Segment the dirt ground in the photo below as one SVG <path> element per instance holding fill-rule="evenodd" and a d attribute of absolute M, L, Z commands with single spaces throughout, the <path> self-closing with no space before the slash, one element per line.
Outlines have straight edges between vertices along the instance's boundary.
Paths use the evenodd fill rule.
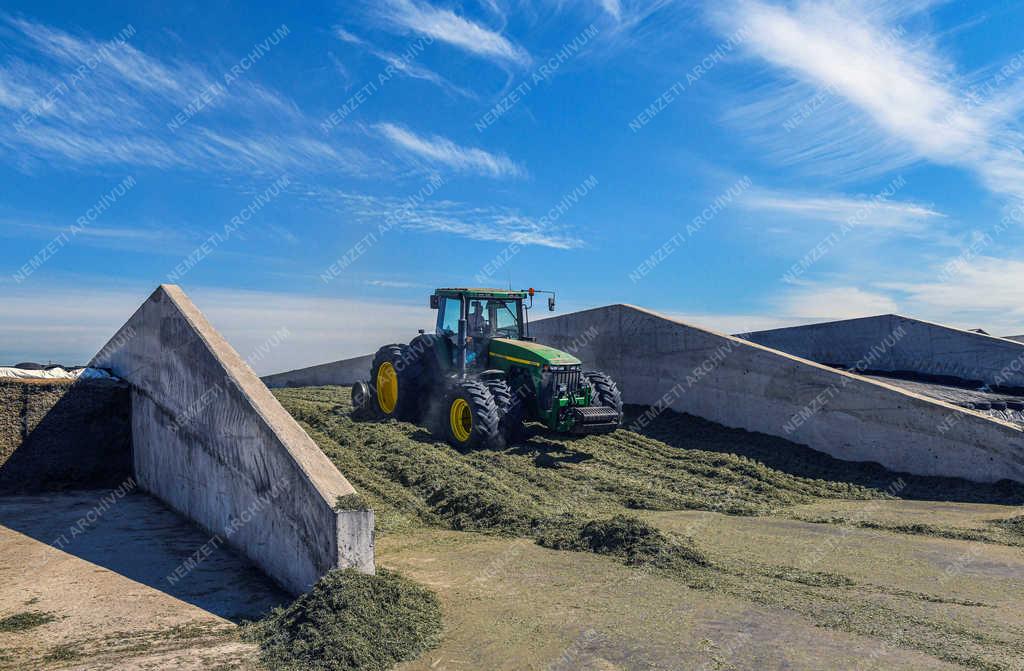
<path fill-rule="evenodd" d="M 427 531 L 409 535 L 387 535 L 379 541 L 379 561 L 435 588 L 444 601 L 448 635 L 441 649 L 402 669 L 857 669 L 864 670 L 965 668 L 899 644 L 907 629 L 895 628 L 864 635 L 820 628 L 814 621 L 790 609 L 768 606 L 729 594 L 689 589 L 672 579 L 617 564 L 605 558 L 546 550 L 528 542 L 452 532 Z M 928 620 L 951 623 L 980 637 L 996 632 L 1012 633 L 1019 647 L 1022 623 L 1020 605 L 1024 596 L 1024 553 L 1019 547 L 810 523 L 784 519 L 737 517 L 712 512 L 652 512 L 646 516 L 661 529 L 694 532 L 723 560 L 788 565 L 807 570 L 824 567 L 857 583 L 851 601 L 863 600 L 896 610 L 899 621 Z M 929 519 L 954 526 L 1020 511 L 1010 507 L 946 503 Z M 867 519 L 920 516 L 926 504 L 892 500 L 881 510 L 869 502 L 849 502 L 843 510 Z M 1024 669 L 1024 656 L 1014 658 L 1012 650 L 994 654 L 993 668 Z"/>
<path fill-rule="evenodd" d="M 435 589 L 443 605 L 445 633 L 441 646 L 400 670 L 527 669 L 534 670 L 943 669 L 1024 670 L 1024 527 L 1022 487 L 899 476 L 874 465 L 844 463 L 777 439 L 727 429 L 685 416 L 667 416 L 640 434 L 625 432 L 570 441 L 536 433 L 505 450 L 460 454 L 408 423 L 352 422 L 344 389 L 281 390 L 279 397 L 378 512 L 377 562 Z M 239 640 L 238 624 L 288 599 L 232 552 L 219 546 L 178 581 L 167 578 L 211 539 L 144 494 L 133 493 L 110 503 L 108 491 L 0 498 L 0 669 L 258 669 L 257 650 Z M 638 561 L 634 555 L 547 549 L 542 529 L 563 530 L 616 515 L 634 520 L 658 552 L 692 549 L 707 560 L 690 565 Z M 13 615 L 37 619 L 32 627 L 3 627 Z"/>
<path fill-rule="evenodd" d="M 236 623 L 243 618 L 254 619 L 267 609 L 288 599 L 273 584 L 231 551 L 221 547 L 202 559 L 183 578 L 172 583 L 173 572 L 211 538 L 147 495 L 131 492 L 118 499 L 109 489 L 66 493 L 0 498 L 0 619 L 23 613 L 42 614 L 53 621 L 21 631 L 0 631 L 0 669 L 178 669 L 253 668 L 256 648 L 238 640 Z"/>
<path fill-rule="evenodd" d="M 445 643 L 423 659 L 398 667 L 405 670 L 534 669 L 584 670 L 671 669 L 949 669 L 958 668 L 923 654 L 887 646 L 872 638 L 819 629 L 799 616 L 729 597 L 692 590 L 671 579 L 626 567 L 601 557 L 547 550 L 530 543 L 452 532 L 421 532 L 410 536 L 381 539 L 381 562 L 433 587 L 443 598 L 447 626 Z"/>
<path fill-rule="evenodd" d="M 630 567 L 605 556 L 545 549 L 528 540 L 435 529 L 383 534 L 378 540 L 378 564 L 398 570 L 435 590 L 443 601 L 446 631 L 443 646 L 399 670 L 568 669 L 953 669 L 961 667 L 886 641 L 895 631 L 866 636 L 824 629 L 798 614 L 727 594 L 691 589 L 671 577 Z M 0 616 L 27 611 L 51 612 L 58 619 L 25 632 L 0 634 L 2 669 L 256 669 L 256 650 L 238 641 L 235 621 L 256 614 L 285 598 L 230 552 L 216 552 L 198 566 L 176 594 L 168 593 L 165 578 L 189 551 L 209 539 L 143 494 L 125 497 L 63 552 L 49 545 L 95 505 L 103 491 L 2 500 L 0 510 Z M 902 607 L 907 618 L 938 614 L 984 632 L 1019 628 L 1024 588 L 1024 553 L 1021 548 L 773 518 L 734 517 L 705 511 L 647 513 L 660 528 L 692 531 L 724 558 L 799 565 L 812 549 L 834 571 L 862 583 L 984 604 L 972 607 L 876 594 L 875 599 Z M 1010 507 L 944 503 L 940 519 L 960 526 L 1015 511 Z M 920 502 L 887 501 L 883 511 L 868 502 L 849 502 L 842 512 L 881 519 L 922 514 Z M 811 512 L 833 511 L 834 501 Z"/>

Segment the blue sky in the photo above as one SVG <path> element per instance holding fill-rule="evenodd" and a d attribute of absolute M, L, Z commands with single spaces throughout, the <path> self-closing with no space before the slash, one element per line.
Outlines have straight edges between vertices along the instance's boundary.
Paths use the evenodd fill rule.
<path fill-rule="evenodd" d="M 425 297 L 434 286 L 477 283 L 558 289 L 562 311 L 619 301 L 638 304 L 729 332 L 891 311 L 1009 335 L 1024 332 L 1023 158 L 1024 6 L 1015 2 L 725 0 L 717 2 L 379 0 L 365 3 L 132 4 L 5 3 L 0 18 L 0 360 L 86 360 L 159 282 L 179 283 L 227 336 L 261 373 L 362 353 L 431 325 Z"/>

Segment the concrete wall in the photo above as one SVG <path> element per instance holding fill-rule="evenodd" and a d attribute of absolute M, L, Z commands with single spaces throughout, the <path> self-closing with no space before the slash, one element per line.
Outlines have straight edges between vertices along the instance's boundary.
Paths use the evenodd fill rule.
<path fill-rule="evenodd" d="M 373 511 L 334 511 L 337 497 L 355 493 L 351 485 L 177 286 L 162 284 L 90 363 L 110 370 L 132 385 L 133 472 L 139 485 L 216 536 L 214 542 L 230 544 L 293 594 L 305 591 L 329 569 L 352 566 L 369 573 L 373 571 Z"/>
<path fill-rule="evenodd" d="M 845 460 L 877 462 L 893 470 L 923 475 L 957 476 L 983 482 L 1011 479 L 1024 482 L 1024 433 L 1020 428 L 974 412 L 906 392 L 885 384 L 842 372 L 740 339 L 694 327 L 633 306 L 615 305 L 534 322 L 532 332 L 539 340 L 573 352 L 589 366 L 607 371 L 619 382 L 626 402 L 661 407 L 669 407 L 733 427 L 784 437 Z"/>
<path fill-rule="evenodd" d="M 266 376 L 261 379 L 269 387 L 291 387 L 337 385 L 349 385 L 359 380 L 369 380 L 373 354 L 362 356 Z"/>
<path fill-rule="evenodd" d="M 72 487 L 87 488 L 117 486 L 131 474 L 131 449 L 129 391 L 127 385 L 109 380 L 40 380 L 0 378 L 0 492 L 42 491 Z"/>
<path fill-rule="evenodd" d="M 821 363 L 832 364 L 853 368 L 862 362 L 861 370 L 896 371 L 953 377 L 1009 387 L 1024 387 L 1024 344 L 1004 339 L 896 315 L 878 316 L 755 332 L 741 335 L 744 339 Z M 903 333 L 891 348 L 878 348 L 880 344 L 893 333 Z"/>

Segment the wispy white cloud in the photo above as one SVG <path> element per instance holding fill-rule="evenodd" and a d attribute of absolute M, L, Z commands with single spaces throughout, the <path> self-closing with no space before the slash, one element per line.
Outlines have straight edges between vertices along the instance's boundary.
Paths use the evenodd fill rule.
<path fill-rule="evenodd" d="M 978 256 L 958 264 L 954 273 L 943 272 L 938 268 L 925 279 L 881 282 L 879 286 L 902 295 L 902 300 L 920 314 L 941 315 L 962 321 L 990 324 L 995 331 L 1024 331 L 1024 262 L 997 258 L 990 256 Z"/>
<path fill-rule="evenodd" d="M 403 57 L 391 52 L 375 48 L 372 44 L 341 27 L 335 27 L 334 33 L 341 41 L 361 47 L 376 58 L 382 61 L 397 71 L 409 77 L 426 81 L 435 85 L 447 92 L 476 100 L 477 96 L 472 92 L 454 84 L 444 77 L 424 66 L 416 63 L 409 57 Z M 345 77 L 349 78 L 346 70 Z"/>
<path fill-rule="evenodd" d="M 622 19 L 622 7 L 619 0 L 596 0 L 602 9 L 617 21 Z"/>
<path fill-rule="evenodd" d="M 522 48 L 500 34 L 456 14 L 451 10 L 438 8 L 416 0 L 385 0 L 378 10 L 387 27 L 404 31 L 410 30 L 446 43 L 475 55 L 500 63 L 524 66 L 531 62 L 530 55 Z"/>
<path fill-rule="evenodd" d="M 583 246 L 584 242 L 568 226 L 551 220 L 545 216 L 535 217 L 529 216 L 513 208 L 495 206 L 479 207 L 449 200 L 427 201 L 409 209 L 407 202 L 396 198 L 318 188 L 307 191 L 306 195 L 328 206 L 337 208 L 345 214 L 369 225 L 376 226 L 386 221 L 394 220 L 396 212 L 402 212 L 396 223 L 402 230 L 428 233 L 443 233 L 475 240 L 538 246 L 559 249 L 575 249 Z"/>
<path fill-rule="evenodd" d="M 724 333 L 735 334 L 834 320 L 860 317 L 897 312 L 900 304 L 883 290 L 867 290 L 851 286 L 818 284 L 808 284 L 775 296 L 765 305 L 771 309 L 757 310 L 746 313 L 709 313 L 673 312 L 667 313 L 685 322 Z"/>
<path fill-rule="evenodd" d="M 932 221 L 944 218 L 943 214 L 927 206 L 911 202 L 887 201 L 865 197 L 859 198 L 832 195 L 820 196 L 765 190 L 752 190 L 740 200 L 740 204 L 747 209 L 772 212 L 776 212 L 787 217 L 823 222 L 842 223 L 855 220 L 857 227 L 896 230 L 920 230 L 928 226 Z"/>
<path fill-rule="evenodd" d="M 184 73 L 168 67 L 158 61 L 147 56 L 128 43 L 114 45 L 89 38 L 81 38 L 45 25 L 14 17 L 7 17 L 7 22 L 19 31 L 42 53 L 70 68 L 76 68 L 80 65 L 99 60 L 108 65 L 122 78 L 133 84 L 137 89 L 147 89 L 165 96 L 186 99 L 188 92 L 179 75 Z M 200 74 L 192 70 L 189 74 Z"/>
<path fill-rule="evenodd" d="M 194 63 L 158 59 L 133 46 L 134 28 L 126 27 L 114 41 L 76 35 L 41 24 L 0 13 L 0 25 L 6 25 L 9 42 L 18 47 L 0 59 L 0 144 L 8 160 L 27 169 L 48 163 L 85 166 L 114 165 L 212 170 L 275 172 L 303 169 L 361 174 L 382 165 L 356 150 L 331 144 L 308 134 L 311 123 L 288 98 L 259 84 L 252 70 L 230 78 Z M 187 115 L 187 123 L 171 129 L 176 115 Z M 239 119 L 244 119 L 247 130 L 239 131 Z"/>
<path fill-rule="evenodd" d="M 461 217 L 456 209 L 442 208 L 418 212 L 403 224 L 405 229 L 453 234 L 476 240 L 541 246 L 559 249 L 570 249 L 583 246 L 580 239 L 547 226 L 539 220 L 512 212 L 494 209 L 473 209 Z"/>
<path fill-rule="evenodd" d="M 358 45 L 364 45 L 367 43 L 363 39 L 340 26 L 334 26 L 334 33 L 337 38 L 345 42 Z"/>
<path fill-rule="evenodd" d="M 795 321 L 821 321 L 859 317 L 898 312 L 898 304 L 892 297 L 880 292 L 874 292 L 851 286 L 808 286 L 791 291 L 780 298 L 778 309 Z"/>
<path fill-rule="evenodd" d="M 398 147 L 429 161 L 446 165 L 460 171 L 473 172 L 492 177 L 518 177 L 524 175 L 524 170 L 505 155 L 495 154 L 476 148 L 463 147 L 446 138 L 436 135 L 427 138 L 418 135 L 401 126 L 389 123 L 382 123 L 374 126 L 383 136 Z"/>
<path fill-rule="evenodd" d="M 997 334 L 1024 333 L 1024 262 L 979 255 L 957 258 L 951 267 L 950 262 L 926 263 L 897 273 L 868 276 L 858 273 L 832 277 L 825 281 L 802 283 L 785 289 L 768 300 L 770 316 L 792 324 L 892 313 L 896 313 L 964 328 L 980 327 Z"/>
<path fill-rule="evenodd" d="M 1016 124 L 1024 105 L 1024 67 L 1002 61 L 968 74 L 961 73 L 935 37 L 912 29 L 924 24 L 915 13 L 929 9 L 935 2 L 898 3 L 884 0 L 771 3 L 760 0 L 734 0 L 717 10 L 713 19 L 724 33 L 742 27 L 749 33 L 743 47 L 767 68 L 758 73 L 765 86 L 744 92 L 728 119 L 765 148 L 770 161 L 841 181 L 886 173 L 898 167 L 924 162 L 961 168 L 975 175 L 983 186 L 1013 202 L 1024 197 L 1024 155 L 1016 148 L 1022 137 Z M 937 321 L 1012 331 L 1021 320 L 1022 263 L 1010 259 L 978 258 L 952 277 L 941 270 L 942 247 L 963 245 L 962 235 L 929 206 L 891 200 L 877 206 L 858 225 L 872 225 L 872 236 L 858 238 L 871 249 L 866 256 L 847 245 L 835 259 L 849 265 L 837 274 L 833 267 L 817 281 L 782 290 L 775 309 L 794 318 L 836 318 L 896 310 Z M 840 196 L 752 194 L 752 203 L 791 219 L 841 221 L 857 205 Z M 905 265 L 906 249 L 892 250 L 881 264 L 876 258 L 879 233 L 918 232 L 928 230 L 927 247 L 916 246 L 917 264 Z"/>
<path fill-rule="evenodd" d="M 426 81 L 437 86 L 447 92 L 471 99 L 478 99 L 474 93 L 462 87 L 457 86 L 444 77 L 421 65 L 404 60 L 396 54 L 384 51 L 372 50 L 373 55 L 409 77 Z"/>
<path fill-rule="evenodd" d="M 713 18 L 724 31 L 746 28 L 749 34 L 744 43 L 749 52 L 776 69 L 782 83 L 781 96 L 762 88 L 756 95 L 766 96 L 741 108 L 732 118 L 764 140 L 782 162 L 829 169 L 835 174 L 858 177 L 922 159 L 971 169 L 989 189 L 1002 194 L 1024 198 L 1024 157 L 1012 148 L 1021 136 L 1004 123 L 1024 106 L 1024 87 L 1002 83 L 988 92 L 980 103 L 965 95 L 977 82 L 956 73 L 954 65 L 939 52 L 927 35 L 911 35 L 900 21 L 931 3 L 900 3 L 877 0 L 861 3 L 832 0 L 781 5 L 754 0 L 738 0 L 719 7 Z"/>
<path fill-rule="evenodd" d="M 372 286 L 382 288 L 409 288 L 426 287 L 426 284 L 404 281 L 373 279 L 366 281 L 366 284 Z"/>
<path fill-rule="evenodd" d="M 176 232 L 168 229 L 135 227 L 130 228 L 118 227 L 106 227 L 92 225 L 76 228 L 75 237 L 94 238 L 109 240 L 137 241 L 151 244 L 155 242 L 165 243 L 179 238 Z M 7 232 L 43 236 L 48 238 L 63 232 L 67 232 L 69 228 L 46 224 L 42 224 L 12 221 L 4 221 L 3 225 Z"/>

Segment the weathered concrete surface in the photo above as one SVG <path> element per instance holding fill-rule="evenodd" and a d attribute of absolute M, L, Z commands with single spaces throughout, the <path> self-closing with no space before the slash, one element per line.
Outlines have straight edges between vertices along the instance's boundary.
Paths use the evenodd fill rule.
<path fill-rule="evenodd" d="M 112 486 L 129 475 L 131 466 L 131 449 L 129 393 L 127 384 L 110 380 L 77 380 L 0 378 L 0 492 L 33 492 L 57 489 Z"/>
<path fill-rule="evenodd" d="M 892 314 L 741 334 L 742 338 L 816 362 L 866 370 L 916 373 L 979 381 L 985 384 L 1024 388 L 1024 344 L 1018 342 Z M 892 347 L 879 351 L 879 344 L 892 334 L 901 334 Z"/>
<path fill-rule="evenodd" d="M 177 286 L 161 285 L 91 362 L 95 366 L 108 368 L 132 386 L 133 473 L 139 485 L 240 552 L 293 594 L 304 591 L 329 569 L 349 566 L 373 572 L 373 511 L 334 511 L 337 497 L 355 493 L 351 485 Z"/>
<path fill-rule="evenodd" d="M 530 330 L 540 341 L 571 351 L 589 366 L 605 370 L 618 381 L 626 402 L 661 407 L 667 406 L 732 427 L 784 437 L 845 460 L 877 462 L 889 468 L 914 474 L 952 476 L 987 482 L 1009 479 L 1024 481 L 1024 432 L 1018 427 L 971 411 L 900 390 L 896 387 L 831 368 L 731 336 L 698 328 L 633 306 L 615 305 L 537 321 Z"/>
<path fill-rule="evenodd" d="M 280 387 L 293 387 L 335 385 L 348 385 L 360 380 L 369 380 L 370 371 L 373 358 L 373 354 L 362 356 L 266 376 L 262 378 L 267 387 L 273 388 Z"/>
<path fill-rule="evenodd" d="M 0 612 L 3 616 L 28 611 L 51 613 L 54 621 L 22 632 L 0 632 L 0 670 L 74 669 L 78 671 L 139 671 L 159 669 L 257 669 L 258 646 L 238 641 L 236 622 L 257 619 L 270 609 L 291 599 L 248 561 L 223 545 L 211 547 L 208 535 L 152 497 L 135 491 L 129 479 L 118 488 L 0 498 Z M 75 654 L 74 661 L 52 656 L 58 646 Z M 208 548 L 201 561 L 193 561 L 199 549 Z M 176 578 L 183 564 L 189 569 L 186 575 Z"/>

